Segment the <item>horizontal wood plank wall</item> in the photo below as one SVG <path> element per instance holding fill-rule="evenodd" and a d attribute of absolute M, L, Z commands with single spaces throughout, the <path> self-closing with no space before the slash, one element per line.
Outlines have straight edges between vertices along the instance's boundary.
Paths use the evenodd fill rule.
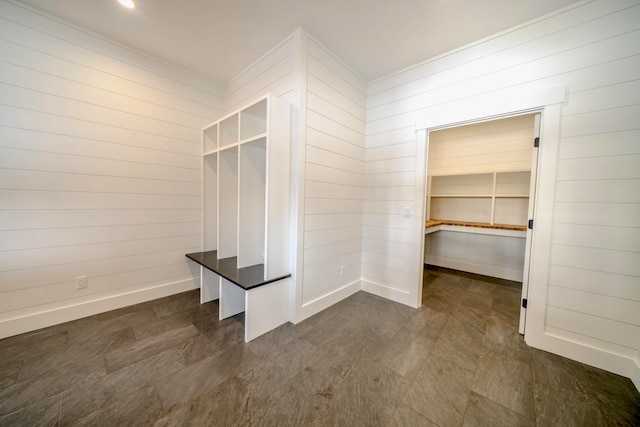
<path fill-rule="evenodd" d="M 343 290 L 349 287 L 359 291 L 360 286 L 361 266 L 362 209 L 365 115 L 366 98 L 364 81 L 345 66 L 316 41 L 309 37 L 307 41 L 306 106 L 306 161 L 304 231 L 304 271 L 301 304 L 310 308 L 301 310 L 303 318 L 323 307 Z"/>
<path fill-rule="evenodd" d="M 555 350 L 575 359 L 580 357 L 579 347 L 568 341 L 597 348 L 610 360 L 638 359 L 640 328 L 640 215 L 640 151 L 638 142 L 640 109 L 640 82 L 637 71 L 640 64 L 640 3 L 636 0 L 603 0 L 583 3 L 374 82 L 368 84 L 367 135 L 366 142 L 367 152 L 384 153 L 383 158 L 367 158 L 366 171 L 387 176 L 386 182 L 395 182 L 392 192 L 376 192 L 375 207 L 385 212 L 375 227 L 365 224 L 364 241 L 380 235 L 388 243 L 399 243 L 408 248 L 414 246 L 419 233 L 406 233 L 402 240 L 392 219 L 402 205 L 412 206 L 416 142 L 413 128 L 418 110 L 464 99 L 469 96 L 517 87 L 550 87 L 563 84 L 568 90 L 568 101 L 563 105 L 556 194 L 546 321 L 546 331 L 566 340 L 567 345 Z M 403 279 L 407 273 L 396 263 L 394 267 L 400 274 L 391 274 L 391 266 L 380 264 L 378 280 L 390 280 L 396 287 L 409 286 Z M 384 262 L 398 259 L 397 253 L 409 253 L 401 260 L 410 266 L 422 262 L 410 250 L 401 250 Z M 630 375 L 621 362 L 612 368 L 623 374 Z"/>
<path fill-rule="evenodd" d="M 198 78 L 28 9 L 0 0 L 0 206 L 0 338 L 51 324 L 196 287 L 199 272 L 188 264 L 184 254 L 199 249 L 201 220 L 200 181 L 200 128 L 221 114 L 222 99 L 216 88 Z M 88 289 L 76 289 L 76 276 L 88 276 Z"/>
<path fill-rule="evenodd" d="M 229 113 L 243 107 L 268 93 L 281 98 L 293 105 L 298 106 L 299 91 L 296 73 L 299 59 L 299 35 L 300 31 L 296 31 L 245 70 L 225 86 L 224 90 L 225 98 L 225 111 Z"/>
<path fill-rule="evenodd" d="M 521 171 L 530 170 L 533 145 L 534 116 L 526 115 L 500 120 L 495 120 L 477 124 L 447 129 L 430 133 L 429 138 L 428 174 L 432 176 L 498 172 Z"/>

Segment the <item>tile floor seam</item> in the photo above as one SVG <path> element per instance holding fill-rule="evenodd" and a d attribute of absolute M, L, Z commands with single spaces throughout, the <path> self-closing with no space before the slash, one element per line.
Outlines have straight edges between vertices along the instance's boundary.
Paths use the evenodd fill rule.
<path fill-rule="evenodd" d="M 21 360 L 17 375 L 16 376 L 15 380 L 12 385 L 17 384 L 20 380 L 20 376 L 23 370 L 25 361 L 24 360 Z"/>
<path fill-rule="evenodd" d="M 166 408 L 159 393 L 158 394 L 157 388 L 155 382 L 150 380 L 148 382 L 152 388 L 158 400 L 163 411 L 163 414 L 160 418 L 159 416 L 156 421 L 168 415 L 171 411 Z"/>
<path fill-rule="evenodd" d="M 62 421 L 61 414 L 62 416 L 62 398 L 63 392 L 61 392 L 59 393 L 58 410 L 58 416 L 57 425 L 60 426 Z"/>

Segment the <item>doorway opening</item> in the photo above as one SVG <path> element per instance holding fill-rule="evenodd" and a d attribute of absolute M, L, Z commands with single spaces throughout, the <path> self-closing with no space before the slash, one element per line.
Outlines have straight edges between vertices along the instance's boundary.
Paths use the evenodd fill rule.
<path fill-rule="evenodd" d="M 532 232 L 529 221 L 533 219 L 538 152 L 536 141 L 540 130 L 540 112 L 529 112 L 524 114 L 437 129 L 428 130 L 426 141 L 426 172 L 424 264 L 436 269 L 449 269 L 466 273 L 472 278 L 476 275 L 492 278 L 494 282 L 512 286 L 521 282 L 521 292 L 508 296 L 522 301 L 518 324 L 519 333 L 524 333 L 528 289 L 529 263 Z M 474 281 L 479 302 L 483 293 L 482 284 L 488 281 Z"/>

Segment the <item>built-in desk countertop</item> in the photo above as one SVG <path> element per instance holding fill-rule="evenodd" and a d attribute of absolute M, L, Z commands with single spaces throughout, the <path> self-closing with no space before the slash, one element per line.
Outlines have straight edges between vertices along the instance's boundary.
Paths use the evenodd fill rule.
<path fill-rule="evenodd" d="M 441 230 L 479 234 L 498 235 L 516 237 L 526 237 L 527 226 L 523 226 L 502 224 L 495 224 L 468 222 L 445 220 L 427 220 L 425 224 L 425 234 L 429 234 Z"/>

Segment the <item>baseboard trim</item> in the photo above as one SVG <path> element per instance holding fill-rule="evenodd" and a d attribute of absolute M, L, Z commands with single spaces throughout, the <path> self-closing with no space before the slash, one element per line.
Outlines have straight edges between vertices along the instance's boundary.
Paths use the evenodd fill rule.
<path fill-rule="evenodd" d="M 504 268 L 493 267 L 486 265 L 475 264 L 462 261 L 435 257 L 425 257 L 424 263 L 437 266 L 453 269 L 461 271 L 474 273 L 513 281 L 522 282 L 523 278 L 523 274 L 522 270 L 515 270 Z"/>
<path fill-rule="evenodd" d="M 575 341 L 568 338 L 549 333 L 537 334 L 525 334 L 525 341 L 529 346 L 552 353 L 601 369 L 629 378 L 640 392 L 640 361 L 638 361 L 638 352 L 635 358 L 620 354 L 588 344 Z"/>
<path fill-rule="evenodd" d="M 414 308 L 418 308 L 420 305 L 416 296 L 405 290 L 366 279 L 361 279 L 361 289 L 367 292 Z"/>
<path fill-rule="evenodd" d="M 361 280 L 356 280 L 329 292 L 323 295 L 303 304 L 297 312 L 297 315 L 293 323 L 298 323 L 318 313 L 361 290 Z"/>
<path fill-rule="evenodd" d="M 632 362 L 631 371 L 629 377 L 634 384 L 637 390 L 640 392 L 640 350 L 638 350 L 638 352 Z"/>
<path fill-rule="evenodd" d="M 0 320 L 0 339 L 28 332 L 109 311 L 195 289 L 199 288 L 199 278 L 195 277 L 148 287 L 114 295 L 105 296 L 73 304 L 66 305 L 23 315 L 8 319 Z"/>

